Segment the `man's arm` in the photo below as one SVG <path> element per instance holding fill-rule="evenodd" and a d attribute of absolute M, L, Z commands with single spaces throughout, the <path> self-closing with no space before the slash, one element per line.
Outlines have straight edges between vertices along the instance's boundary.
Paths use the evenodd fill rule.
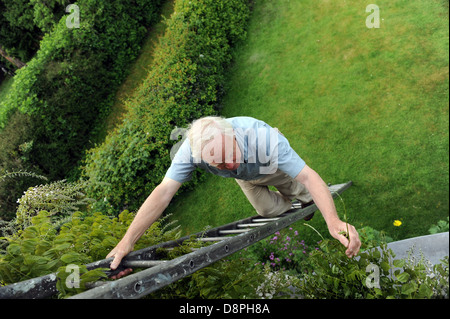
<path fill-rule="evenodd" d="M 342 221 L 338 217 L 332 196 L 327 186 L 320 176 L 316 172 L 306 165 L 295 179 L 304 185 L 310 193 L 315 203 L 322 214 L 327 224 L 330 234 L 341 242 L 347 248 L 346 255 L 350 258 L 358 254 L 361 244 L 358 233 L 353 226 Z M 348 238 L 339 232 L 348 232 Z"/>
<path fill-rule="evenodd" d="M 134 245 L 147 229 L 158 219 L 169 204 L 171 200 L 181 185 L 181 183 L 165 177 L 162 182 L 155 188 L 140 208 L 133 221 L 122 239 L 118 244 L 106 257 L 114 257 L 114 259 L 110 266 L 111 269 L 116 269 L 124 257 L 133 250 Z M 130 270 L 123 272 L 116 276 L 118 278 L 130 272 Z"/>

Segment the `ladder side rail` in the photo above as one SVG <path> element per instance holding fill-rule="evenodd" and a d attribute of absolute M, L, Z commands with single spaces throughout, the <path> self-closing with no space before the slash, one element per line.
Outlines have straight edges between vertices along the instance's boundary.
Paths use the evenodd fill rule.
<path fill-rule="evenodd" d="M 317 210 L 317 206 L 313 204 L 303 209 L 293 209 L 281 215 L 280 219 L 270 222 L 265 225 L 235 236 L 188 254 L 182 256 L 167 262 L 162 265 L 147 269 L 135 274 L 120 279 L 116 281 L 87 291 L 71 297 L 72 299 L 97 298 L 140 298 L 193 273 L 194 272 L 211 264 L 216 261 L 234 253 L 286 227 L 295 222 L 308 216 Z M 330 189 L 332 197 L 336 197 L 347 189 L 352 185 L 352 181 L 343 184 L 333 185 Z M 234 225 L 250 222 L 256 217 L 251 217 L 240 221 L 231 223 L 214 229 L 214 231 L 230 227 Z M 211 231 L 211 235 L 216 234 Z"/>
<path fill-rule="evenodd" d="M 140 298 L 189 275 L 199 270 L 256 242 L 269 236 L 275 232 L 284 228 L 296 221 L 302 219 L 317 210 L 317 206 L 314 204 L 300 211 L 290 213 L 276 221 L 274 221 L 265 225 L 214 244 L 166 262 L 158 266 L 153 267 L 108 283 L 99 287 L 94 288 L 71 297 L 71 299 L 100 299 L 104 298 L 109 299 L 135 299 Z"/>
<path fill-rule="evenodd" d="M 56 288 L 57 277 L 57 273 L 51 273 L 46 275 L 30 279 L 0 287 L 0 299 L 43 299 L 51 297 L 58 292 Z M 233 229 L 237 224 L 249 222 L 254 217 L 250 217 L 221 226 L 213 228 L 205 232 L 200 232 L 173 240 L 131 252 L 123 259 L 124 261 L 147 260 L 157 260 L 157 250 L 161 248 L 170 248 L 180 246 L 185 241 L 193 237 L 201 238 L 204 237 L 215 237 L 214 234 L 219 236 L 219 231 L 223 229 Z M 87 264 L 86 265 L 87 269 L 90 270 L 97 268 L 109 268 L 110 264 L 114 258 L 110 257 Z M 115 272 L 125 269 L 125 267 L 121 265 Z"/>
<path fill-rule="evenodd" d="M 56 272 L 50 274 L 1 287 L 0 288 L 0 299 L 41 299 L 50 297 L 57 293 L 56 286 Z M 166 242 L 153 246 L 134 251 L 128 255 L 123 259 L 128 261 L 137 260 L 155 260 L 157 249 L 162 248 L 168 248 L 175 247 L 182 244 L 186 240 L 194 236 L 199 238 L 206 237 L 220 237 L 219 230 L 236 229 L 241 224 L 251 223 L 253 220 L 261 217 L 257 215 L 214 228 L 204 232 L 199 232 L 195 234 L 183 237 L 176 240 Z M 96 261 L 86 265 L 88 270 L 96 268 L 108 268 L 114 258 L 107 258 L 102 260 Z M 342 184 L 338 184 L 330 186 L 331 193 L 334 198 L 352 185 L 352 181 Z M 281 216 L 288 214 L 293 211 L 305 212 L 305 209 L 294 209 L 280 216 L 276 220 L 282 220 Z M 220 243 L 217 243 L 211 246 L 222 244 L 230 239 L 226 239 Z M 252 231 L 261 230 L 264 225 Z M 246 235 L 245 233 L 234 237 Z M 306 208 L 316 206 L 312 205 Z M 307 215 L 312 214 L 310 211 Z"/>
<path fill-rule="evenodd" d="M 52 296 L 58 292 L 56 288 L 56 279 L 57 281 L 56 273 L 52 273 L 47 275 L 30 279 L 0 287 L 0 299 L 42 299 L 47 298 Z"/>

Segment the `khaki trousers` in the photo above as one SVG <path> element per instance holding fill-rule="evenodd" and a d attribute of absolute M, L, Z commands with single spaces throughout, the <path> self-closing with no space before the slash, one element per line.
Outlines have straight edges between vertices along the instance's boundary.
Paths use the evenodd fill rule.
<path fill-rule="evenodd" d="M 285 212 L 291 208 L 293 199 L 297 199 L 303 203 L 311 202 L 312 198 L 305 186 L 278 169 L 277 172 L 266 176 L 260 179 L 248 181 L 235 179 L 250 202 L 260 216 L 269 217 L 277 216 Z M 279 191 L 273 191 L 269 189 L 269 186 L 273 186 Z"/>

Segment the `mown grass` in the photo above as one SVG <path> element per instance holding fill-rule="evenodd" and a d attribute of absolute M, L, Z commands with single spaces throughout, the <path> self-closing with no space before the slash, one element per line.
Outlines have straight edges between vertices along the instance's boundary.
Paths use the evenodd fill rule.
<path fill-rule="evenodd" d="M 365 27 L 367 2 L 362 1 L 294 0 L 256 1 L 248 32 L 248 39 L 235 50 L 234 64 L 229 72 L 227 92 L 223 105 L 223 116 L 251 116 L 265 121 L 281 130 L 301 157 L 328 182 L 339 183 L 352 180 L 355 185 L 345 192 L 343 197 L 349 221 L 358 228 L 367 226 L 384 231 L 396 240 L 427 234 L 429 226 L 449 215 L 448 62 L 448 3 L 441 0 L 381 0 L 376 3 L 380 7 L 381 26 L 378 30 Z M 207 225 L 215 226 L 256 214 L 235 182 L 207 174 L 205 182 L 190 193 L 178 196 L 168 210 L 181 225 L 186 234 L 203 229 Z M 328 234 L 322 217 L 316 217 L 310 223 L 323 234 Z M 337 200 L 339 215 L 344 215 L 343 204 Z M 402 220 L 401 227 L 393 227 L 393 220 Z M 313 231 L 308 236 L 319 239 Z"/>

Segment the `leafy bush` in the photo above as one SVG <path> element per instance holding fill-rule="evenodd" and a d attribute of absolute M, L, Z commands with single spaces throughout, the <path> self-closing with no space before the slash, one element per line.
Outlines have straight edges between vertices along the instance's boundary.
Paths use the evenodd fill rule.
<path fill-rule="evenodd" d="M 8 284 L 36 277 L 55 272 L 61 267 L 71 264 L 83 265 L 104 258 L 123 236 L 134 218 L 134 214 L 124 210 L 118 217 L 112 218 L 101 213 L 96 213 L 91 216 L 83 217 L 83 213 L 77 212 L 72 215 L 72 220 L 63 225 L 59 232 L 54 228 L 50 220 L 49 212 L 41 211 L 38 215 L 32 218 L 32 225 L 21 231 L 14 236 L 2 239 L 8 241 L 8 245 L 0 257 L 0 283 Z M 150 227 L 136 245 L 134 249 L 139 249 L 177 238 L 178 234 L 176 228 L 166 232 L 161 224 L 165 220 L 160 220 Z"/>
<path fill-rule="evenodd" d="M 53 220 L 71 216 L 71 214 L 87 206 L 92 200 L 86 197 L 83 190 L 86 186 L 84 182 L 70 183 L 64 180 L 63 180 L 47 184 L 29 188 L 18 201 L 19 206 L 16 213 L 15 223 L 19 229 L 24 229 L 30 225 L 32 217 L 36 215 L 41 211 L 47 211 Z"/>
<path fill-rule="evenodd" d="M 384 231 L 379 231 L 369 226 L 364 227 L 357 230 L 360 237 L 360 240 L 364 243 L 363 247 L 366 246 L 378 246 L 384 243 L 388 243 L 393 241 L 392 237 L 386 235 Z"/>
<path fill-rule="evenodd" d="M 443 220 L 438 221 L 437 224 L 433 225 L 429 228 L 429 232 L 430 234 L 434 234 L 444 232 L 448 232 L 449 230 L 449 217 L 447 217 L 447 221 Z"/>
<path fill-rule="evenodd" d="M 199 270 L 187 277 L 180 280 L 149 295 L 149 298 L 178 299 L 176 298 L 197 299 L 241 299 L 258 298 L 257 291 L 258 286 L 265 282 L 263 273 L 260 269 L 253 267 L 249 259 L 239 258 L 240 259 L 221 260 L 209 266 Z"/>
<path fill-rule="evenodd" d="M 220 97 L 223 92 L 224 71 L 231 58 L 230 49 L 233 44 L 245 36 L 244 28 L 249 12 L 246 0 L 218 0 L 190 1 L 176 1 L 175 12 L 167 22 L 166 34 L 161 39 L 155 55 L 154 66 L 138 91 L 135 100 L 128 102 L 127 108 L 129 112 L 121 125 L 107 137 L 104 143 L 89 151 L 83 170 L 83 177 L 99 183 L 90 190 L 89 196 L 98 199 L 106 199 L 101 210 L 119 211 L 125 207 L 132 210 L 137 208 L 161 180 L 170 164 L 170 150 L 176 141 L 170 140 L 171 131 L 176 127 L 184 127 L 195 118 L 217 112 Z M 198 176 L 194 176 L 192 185 L 196 183 Z"/>
<path fill-rule="evenodd" d="M 39 173 L 39 170 L 34 167 L 27 162 L 29 148 L 23 147 L 26 142 L 30 140 L 32 133 L 30 125 L 29 116 L 16 112 L 10 118 L 10 125 L 0 132 L 0 176 L 5 177 L 0 179 L 0 218 L 9 220 L 15 216 L 15 212 L 17 205 L 17 198 L 31 185 L 37 183 L 36 175 L 23 175 L 18 178 L 12 178 L 11 172 L 32 172 Z M 41 180 L 43 176 L 39 175 Z"/>
<path fill-rule="evenodd" d="M 0 139 L 4 145 L 0 150 L 0 169 L 12 171 L 23 169 L 45 175 L 51 180 L 69 179 L 75 180 L 79 173 L 78 167 L 86 149 L 92 146 L 99 128 L 111 107 L 116 89 L 124 78 L 130 63 L 137 55 L 147 30 L 155 19 L 161 0 L 108 1 L 98 0 L 81 0 L 77 2 L 81 17 L 80 28 L 69 29 L 66 25 L 66 16 L 62 17 L 51 32 L 47 33 L 40 42 L 40 49 L 24 68 L 17 71 L 13 84 L 0 108 Z M 25 154 L 20 154 L 21 145 L 27 146 Z M 20 138 L 13 138 L 15 130 L 21 132 Z M 18 111 L 24 115 L 10 120 Z M 0 214 L 11 215 L 10 207 L 7 211 Z M 2 192 L 0 198 L 9 195 Z M 28 184 L 21 192 L 32 185 Z"/>
<path fill-rule="evenodd" d="M 285 270 L 291 270 L 300 273 L 305 271 L 303 261 L 308 258 L 312 251 L 318 249 L 317 247 L 312 247 L 299 238 L 299 232 L 291 227 L 290 226 L 289 228 L 276 233 L 272 236 L 253 245 L 248 249 L 255 260 L 257 265 L 268 265 L 272 271 Z"/>
<path fill-rule="evenodd" d="M 441 265 L 436 265 L 427 271 L 425 260 L 415 261 L 400 259 L 394 259 L 395 255 L 385 244 L 378 249 L 367 249 L 359 254 L 357 258 L 348 259 L 345 255 L 345 247 L 336 241 L 325 240 L 320 244 L 320 249 L 312 253 L 307 262 L 314 269 L 314 273 L 308 273 L 301 276 L 297 286 L 299 294 L 306 298 L 347 299 L 372 299 L 439 298 L 448 297 L 448 255 Z"/>
<path fill-rule="evenodd" d="M 2 0 L 0 3 L 0 32 L 1 44 L 11 55 L 25 62 L 32 58 L 39 46 L 39 42 L 45 32 L 50 32 L 55 25 L 65 13 L 65 8 L 70 2 L 70 0 L 49 0 L 45 1 L 35 0 Z"/>

